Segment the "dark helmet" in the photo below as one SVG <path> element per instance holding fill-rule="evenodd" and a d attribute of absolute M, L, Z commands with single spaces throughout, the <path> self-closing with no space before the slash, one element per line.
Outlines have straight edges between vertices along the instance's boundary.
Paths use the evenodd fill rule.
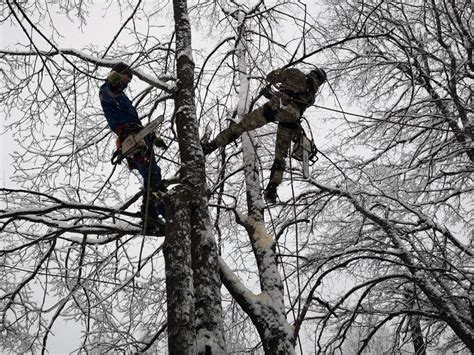
<path fill-rule="evenodd" d="M 323 84 L 327 79 L 327 75 L 325 71 L 324 70 L 317 67 L 316 68 L 316 69 L 311 70 L 309 74 L 308 75 L 311 79 L 316 80 L 319 82 L 319 85 Z"/>
<path fill-rule="evenodd" d="M 125 74 L 129 76 L 130 78 L 133 76 L 133 72 L 130 66 L 122 62 L 119 62 L 112 67 L 112 71 L 114 71 L 120 74 Z"/>

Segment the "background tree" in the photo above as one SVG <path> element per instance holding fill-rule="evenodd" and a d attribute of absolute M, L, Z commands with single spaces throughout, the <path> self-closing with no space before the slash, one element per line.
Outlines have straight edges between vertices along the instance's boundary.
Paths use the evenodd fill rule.
<path fill-rule="evenodd" d="M 468 24 L 471 12 L 466 3 L 458 1 L 364 2 L 328 2 L 327 17 L 320 19 L 330 41 L 363 33 L 367 37 L 343 43 L 328 55 L 333 66 L 335 96 L 343 102 L 344 94 L 357 98 L 362 112 L 353 114 L 337 107 L 327 108 L 335 113 L 331 120 L 342 116 L 345 123 L 334 129 L 331 138 L 344 137 L 342 141 L 331 142 L 322 153 L 331 152 L 331 160 L 320 161 L 311 178 L 312 189 L 305 188 L 287 202 L 278 219 L 283 226 L 290 221 L 283 218 L 294 211 L 299 218 L 311 221 L 309 232 L 317 235 L 300 240 L 305 256 L 302 267 L 293 271 L 305 275 L 302 289 L 306 295 L 303 315 L 317 324 L 316 351 L 331 352 L 341 348 L 353 328 L 370 329 L 360 341 L 359 352 L 369 347 L 372 337 L 389 324 L 395 350 L 401 349 L 408 341 L 418 353 L 427 348 L 436 351 L 473 349 L 473 333 L 471 293 L 472 287 L 469 265 L 472 254 L 472 214 L 467 204 L 472 197 L 472 62 L 469 58 L 472 39 Z M 335 279 L 347 279 L 338 299 L 331 295 Z"/>

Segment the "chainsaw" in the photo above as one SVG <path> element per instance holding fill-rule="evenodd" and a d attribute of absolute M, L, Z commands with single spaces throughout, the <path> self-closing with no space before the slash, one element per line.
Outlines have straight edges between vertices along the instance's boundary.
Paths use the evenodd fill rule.
<path fill-rule="evenodd" d="M 164 119 L 164 115 L 161 115 L 151 122 L 138 132 L 137 133 L 128 135 L 121 144 L 120 150 L 115 151 L 113 156 L 111 160 L 112 164 L 119 164 L 124 158 L 131 157 L 136 154 L 142 151 L 143 147 L 145 147 L 145 137 L 154 132 L 163 121 Z"/>
<path fill-rule="evenodd" d="M 303 129 L 300 129 L 299 136 L 296 141 L 292 153 L 292 158 L 293 158 L 302 162 L 303 170 L 303 176 L 305 179 L 309 178 L 309 166 L 314 164 L 318 159 L 317 155 L 318 151 L 314 143 L 311 139 L 307 137 Z"/>

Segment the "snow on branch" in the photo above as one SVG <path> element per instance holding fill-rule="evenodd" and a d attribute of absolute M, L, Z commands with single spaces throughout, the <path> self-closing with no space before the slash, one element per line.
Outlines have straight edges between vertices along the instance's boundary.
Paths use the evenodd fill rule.
<path fill-rule="evenodd" d="M 228 290 L 237 301 L 242 308 L 248 311 L 255 305 L 255 296 L 239 279 L 229 267 L 223 259 L 219 256 L 219 264 L 221 277 L 222 281 Z"/>
<path fill-rule="evenodd" d="M 55 197 L 40 193 L 36 193 L 25 190 L 0 189 L 1 193 L 9 195 L 11 200 L 10 205 L 14 205 L 17 197 L 22 204 L 27 199 L 32 207 L 26 208 L 14 208 L 10 207 L 6 210 L 0 210 L 0 232 L 19 232 L 19 228 L 27 228 L 33 224 L 39 226 L 62 233 L 69 233 L 63 238 L 73 242 L 84 243 L 83 238 L 70 234 L 79 234 L 85 236 L 93 236 L 86 239 L 85 244 L 104 244 L 112 241 L 123 235 L 136 235 L 142 232 L 141 227 L 133 220 L 140 217 L 139 212 L 130 212 L 126 210 L 141 196 L 141 192 L 137 194 L 123 204 L 112 208 L 90 204 L 82 204 L 70 201 L 66 202 Z M 20 227 L 25 224 L 17 222 L 27 222 L 25 227 Z"/>
<path fill-rule="evenodd" d="M 90 55 L 82 51 L 70 48 L 62 48 L 62 49 L 50 51 L 12 51 L 0 50 L 0 56 L 43 56 L 47 57 L 62 56 L 66 58 L 66 56 L 71 56 L 76 57 L 88 63 L 98 65 L 96 66 L 111 68 L 116 64 L 124 61 L 118 60 L 105 59 Z M 175 76 L 165 75 L 157 78 L 131 66 L 134 75 L 143 81 L 152 86 L 162 90 L 168 93 L 173 93 L 175 90 L 175 84 L 166 82 L 175 81 Z"/>

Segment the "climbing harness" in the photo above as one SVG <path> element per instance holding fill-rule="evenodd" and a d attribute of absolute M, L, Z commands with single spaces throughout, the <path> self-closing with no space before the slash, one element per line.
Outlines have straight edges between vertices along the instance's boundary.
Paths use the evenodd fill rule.
<path fill-rule="evenodd" d="M 297 133 L 294 139 L 295 144 L 292 152 L 291 157 L 302 162 L 303 170 L 303 176 L 305 179 L 309 178 L 309 167 L 313 165 L 318 159 L 317 155 L 318 151 L 315 144 L 311 132 L 311 138 L 308 137 L 305 132 L 300 123 L 298 125 Z M 275 100 L 276 98 L 279 109 L 286 109 L 290 101 L 292 100 L 298 103 L 297 94 L 293 95 L 293 97 L 287 93 L 281 92 L 271 86 L 267 86 L 265 89 L 267 95 Z M 299 121 L 305 120 L 309 128 L 307 120 L 302 116 Z"/>

